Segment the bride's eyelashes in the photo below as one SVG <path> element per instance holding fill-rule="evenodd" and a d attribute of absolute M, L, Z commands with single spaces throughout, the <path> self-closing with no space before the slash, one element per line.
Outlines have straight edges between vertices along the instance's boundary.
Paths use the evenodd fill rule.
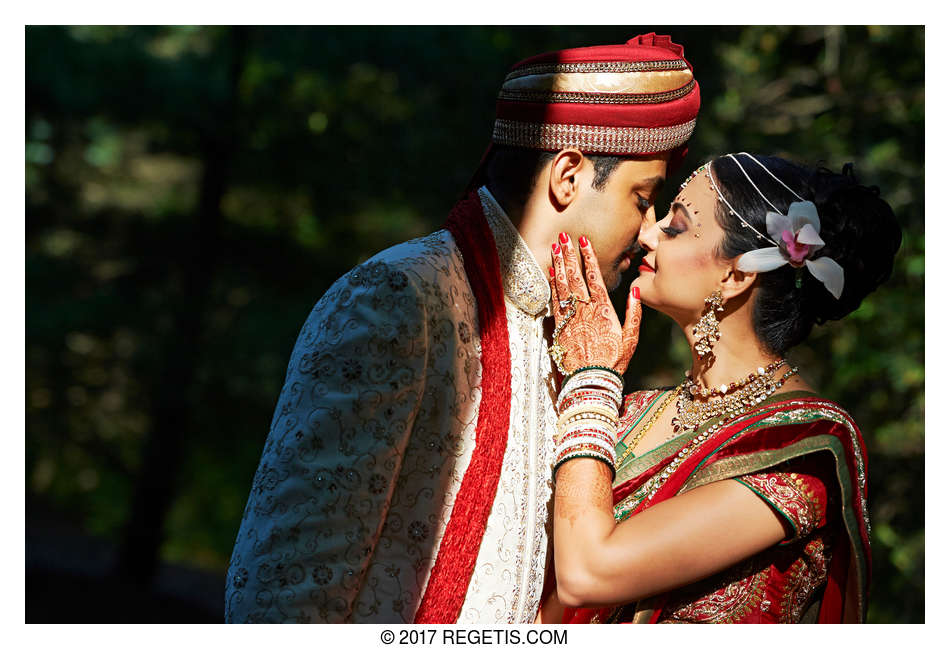
<path fill-rule="evenodd" d="M 674 227 L 674 215 L 671 211 L 663 220 L 659 222 L 659 229 L 665 234 L 671 238 L 676 237 L 676 236 L 685 232 L 685 228 L 678 227 Z M 661 225 L 665 220 L 670 224 L 666 226 Z"/>

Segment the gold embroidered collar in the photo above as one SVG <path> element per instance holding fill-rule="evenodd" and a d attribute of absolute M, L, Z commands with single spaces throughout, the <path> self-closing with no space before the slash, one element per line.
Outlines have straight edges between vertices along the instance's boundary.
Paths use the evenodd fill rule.
<path fill-rule="evenodd" d="M 537 262 L 527 245 L 503 210 L 486 187 L 481 187 L 478 191 L 489 226 L 493 234 L 500 262 L 503 287 L 507 298 L 520 309 L 533 317 L 547 315 L 550 307 L 550 287 L 547 277 Z"/>

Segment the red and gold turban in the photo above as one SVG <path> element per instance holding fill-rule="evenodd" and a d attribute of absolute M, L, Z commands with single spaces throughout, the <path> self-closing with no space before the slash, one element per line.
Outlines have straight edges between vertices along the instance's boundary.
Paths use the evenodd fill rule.
<path fill-rule="evenodd" d="M 652 33 L 631 38 L 626 44 L 575 48 L 535 56 L 516 64 L 506 78 L 498 98 L 492 142 L 496 144 L 555 151 L 573 146 L 585 153 L 628 156 L 645 155 L 667 151 L 683 153 L 684 145 L 694 130 L 700 103 L 699 87 L 692 74 L 692 67 L 683 56 L 683 47 L 672 42 L 670 37 Z"/>

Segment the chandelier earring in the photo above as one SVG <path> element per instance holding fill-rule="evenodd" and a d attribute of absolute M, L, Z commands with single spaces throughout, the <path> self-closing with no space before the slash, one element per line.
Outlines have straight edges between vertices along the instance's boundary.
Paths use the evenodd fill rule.
<path fill-rule="evenodd" d="M 696 326 L 692 330 L 695 340 L 693 347 L 697 355 L 702 357 L 711 352 L 713 346 L 721 337 L 718 318 L 716 314 L 724 310 L 722 292 L 717 290 L 705 299 L 705 311 Z"/>

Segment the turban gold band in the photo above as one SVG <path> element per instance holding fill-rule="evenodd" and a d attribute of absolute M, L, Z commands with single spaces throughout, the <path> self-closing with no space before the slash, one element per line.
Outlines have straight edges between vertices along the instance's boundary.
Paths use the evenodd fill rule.
<path fill-rule="evenodd" d="M 498 96 L 498 100 L 546 103 L 618 104 L 646 104 L 663 103 L 684 97 L 690 93 L 695 85 L 695 81 L 690 80 L 686 85 L 669 91 L 646 93 L 593 92 L 526 90 L 515 90 L 503 89 Z"/>
<path fill-rule="evenodd" d="M 665 93 L 680 90 L 689 85 L 693 81 L 692 71 L 687 70 L 632 72 L 553 73 L 524 76 L 506 81 L 502 87 L 502 93 L 533 92 L 568 93 L 649 94 Z"/>
<path fill-rule="evenodd" d="M 538 74 L 585 72 L 634 72 L 664 70 L 688 70 L 688 64 L 682 59 L 662 60 L 632 62 L 616 61 L 599 61 L 564 63 L 546 63 L 522 66 L 509 73 L 506 77 L 505 82 L 519 77 Z"/>
<path fill-rule="evenodd" d="M 575 147 L 585 152 L 620 155 L 648 154 L 671 150 L 685 143 L 693 132 L 696 123 L 695 119 L 683 124 L 664 127 L 615 127 L 586 125 L 519 122 L 501 119 L 495 120 L 492 142 L 503 145 L 549 150 L 558 150 L 570 147 Z"/>

